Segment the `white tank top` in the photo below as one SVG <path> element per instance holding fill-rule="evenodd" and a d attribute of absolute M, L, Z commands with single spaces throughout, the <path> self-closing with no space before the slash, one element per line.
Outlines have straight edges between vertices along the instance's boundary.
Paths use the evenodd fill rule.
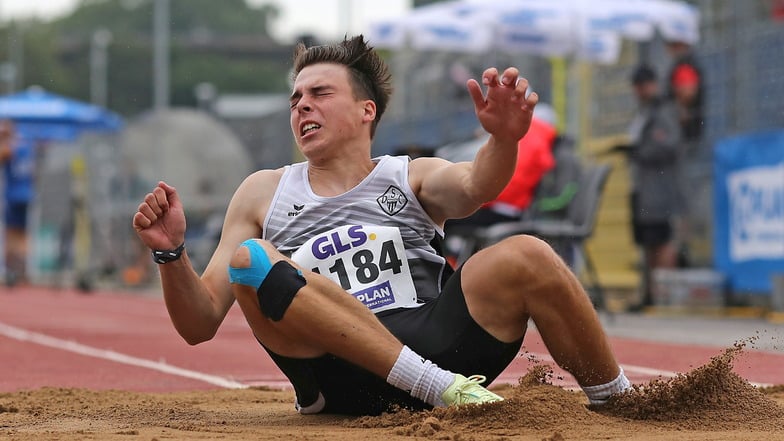
<path fill-rule="evenodd" d="M 437 235 L 443 239 L 443 232 L 426 213 L 416 198 L 408 183 L 408 166 L 410 159 L 406 156 L 393 157 L 383 156 L 372 160 L 377 164 L 364 180 L 346 193 L 332 197 L 323 197 L 315 194 L 309 184 L 306 162 L 286 166 L 264 222 L 263 238 L 270 241 L 280 251 L 302 265 L 329 277 L 375 312 L 401 307 L 415 307 L 439 294 L 446 260 L 436 252 L 431 242 Z"/>

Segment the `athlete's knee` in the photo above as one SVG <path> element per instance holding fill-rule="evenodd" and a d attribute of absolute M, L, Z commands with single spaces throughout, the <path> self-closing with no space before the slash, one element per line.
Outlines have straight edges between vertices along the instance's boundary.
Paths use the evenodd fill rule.
<path fill-rule="evenodd" d="M 267 251 L 260 240 L 250 239 L 242 243 L 232 258 L 229 268 L 229 278 L 231 283 L 248 286 L 256 290 L 260 308 L 262 313 L 273 321 L 280 321 L 299 290 L 306 284 L 306 280 L 300 271 L 292 266 L 288 261 L 282 259 L 273 264 L 270 259 Z"/>
<path fill-rule="evenodd" d="M 496 245 L 494 256 L 487 266 L 491 269 L 496 268 L 507 276 L 514 279 L 511 283 L 540 287 L 547 291 L 558 290 L 566 274 L 570 271 L 563 261 L 546 241 L 530 235 L 516 235 L 506 239 Z"/>
<path fill-rule="evenodd" d="M 231 284 L 237 284 L 249 286 L 255 289 L 258 288 L 267 276 L 272 266 L 267 250 L 263 247 L 263 241 L 256 239 L 248 239 L 241 244 L 235 252 L 230 262 L 229 269 L 229 276 Z"/>
<path fill-rule="evenodd" d="M 531 235 L 516 235 L 505 239 L 498 244 L 498 252 L 502 259 L 503 259 L 512 266 L 517 266 L 523 268 L 536 268 L 542 265 L 548 265 L 557 259 L 557 255 L 549 244 L 543 240 Z"/>

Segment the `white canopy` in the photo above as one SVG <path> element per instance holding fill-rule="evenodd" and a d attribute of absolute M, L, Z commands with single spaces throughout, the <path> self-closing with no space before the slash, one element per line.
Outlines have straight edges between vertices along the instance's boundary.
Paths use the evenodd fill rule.
<path fill-rule="evenodd" d="M 574 56 L 578 58 L 603 63 L 613 63 L 618 59 L 622 38 L 638 41 L 651 40 L 657 31 L 666 39 L 695 44 L 698 40 L 699 13 L 696 8 L 682 1 L 660 0 L 454 0 L 421 7 L 400 18 L 372 23 L 366 36 L 372 45 L 379 48 L 398 49 L 408 47 L 420 50 L 436 50 L 480 53 L 497 50 L 513 53 L 526 53 L 547 56 Z"/>

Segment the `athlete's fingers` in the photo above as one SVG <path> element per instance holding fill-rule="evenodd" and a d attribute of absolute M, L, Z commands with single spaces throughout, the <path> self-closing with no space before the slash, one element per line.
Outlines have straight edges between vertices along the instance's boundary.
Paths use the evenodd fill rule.
<path fill-rule="evenodd" d="M 169 201 L 167 197 L 166 191 L 160 187 L 155 187 L 152 192 L 155 198 L 157 206 L 160 207 L 161 213 L 169 210 Z"/>
<path fill-rule="evenodd" d="M 533 111 L 535 107 L 539 100 L 538 94 L 536 92 L 532 92 L 529 96 L 525 98 L 525 103 L 524 101 L 523 109 L 526 110 Z"/>
<path fill-rule="evenodd" d="M 481 87 L 477 81 L 473 79 L 469 79 L 466 84 L 470 97 L 471 97 L 475 107 L 477 109 L 481 108 L 484 104 L 485 101 Z"/>
<path fill-rule="evenodd" d="M 175 187 L 171 186 L 164 181 L 160 181 L 158 184 L 159 188 L 163 189 L 166 196 L 167 201 L 167 205 L 179 205 L 180 201 L 178 193 Z"/>
<path fill-rule="evenodd" d="M 515 92 L 524 98 L 529 86 L 529 81 L 525 78 L 520 77 L 515 80 L 516 81 Z"/>
<path fill-rule="evenodd" d="M 148 222 L 148 226 L 153 223 L 157 220 L 159 216 L 155 212 L 155 211 L 147 202 L 140 204 L 137 210 L 137 214 L 139 214 L 145 218 Z"/>
<path fill-rule="evenodd" d="M 134 214 L 132 224 L 136 231 L 140 231 L 150 227 L 153 224 L 149 217 L 142 212 L 140 206 L 140 211 Z"/>
<path fill-rule="evenodd" d="M 499 85 L 499 75 L 497 69 L 493 67 L 494 68 L 489 68 L 484 71 L 482 77 L 482 84 L 490 88 L 495 87 Z"/>
<path fill-rule="evenodd" d="M 152 192 L 146 194 L 143 201 L 139 207 L 140 211 L 143 206 L 147 206 L 154 218 L 158 216 L 158 215 L 162 214 L 162 210 L 158 203 L 157 199 Z"/>
<path fill-rule="evenodd" d="M 518 80 L 519 75 L 519 71 L 516 67 L 511 67 L 506 69 L 501 77 L 501 83 L 505 86 L 515 88 Z"/>

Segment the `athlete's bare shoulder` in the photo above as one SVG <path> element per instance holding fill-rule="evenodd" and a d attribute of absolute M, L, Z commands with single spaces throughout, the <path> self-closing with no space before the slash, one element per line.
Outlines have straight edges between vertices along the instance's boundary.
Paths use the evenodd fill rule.
<path fill-rule="evenodd" d="M 279 168 L 277 169 L 267 169 L 259 170 L 249 175 L 240 186 L 240 188 L 247 186 L 254 187 L 260 186 L 269 187 L 274 191 L 284 172 L 285 168 Z"/>
<path fill-rule="evenodd" d="M 422 179 L 433 172 L 452 163 L 442 158 L 434 157 L 419 157 L 411 161 L 409 165 L 409 183 L 416 194 L 421 186 Z"/>
<path fill-rule="evenodd" d="M 276 188 L 282 176 L 283 176 L 284 168 L 280 168 L 278 169 L 265 169 L 254 172 L 246 177 L 237 189 L 237 195 L 247 193 L 253 194 L 257 197 L 263 194 L 269 193 L 270 197 L 274 194 Z"/>
<path fill-rule="evenodd" d="M 234 193 L 230 206 L 247 209 L 253 206 L 253 210 L 260 210 L 264 213 L 273 197 L 284 171 L 284 167 L 277 169 L 267 169 L 256 171 L 245 178 Z"/>

